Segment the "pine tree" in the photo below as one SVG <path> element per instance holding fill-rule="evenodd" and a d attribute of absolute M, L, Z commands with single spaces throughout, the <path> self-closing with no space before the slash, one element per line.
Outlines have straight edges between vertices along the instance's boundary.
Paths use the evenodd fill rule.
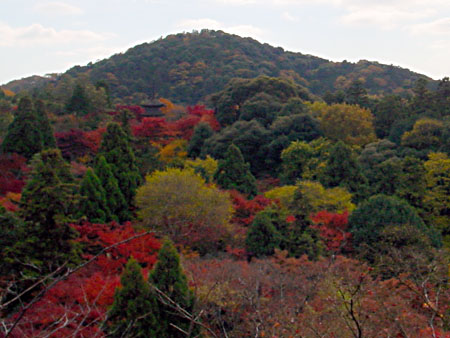
<path fill-rule="evenodd" d="M 49 272 L 68 262 L 77 262 L 78 258 L 77 248 L 72 241 L 76 237 L 76 233 L 68 224 L 72 219 L 78 199 L 68 165 L 64 162 L 58 149 L 49 149 L 37 154 L 33 159 L 31 176 L 22 193 L 20 214 L 25 222 L 22 235 L 23 240 L 17 243 L 15 248 L 21 261 L 29 262 L 38 267 L 40 274 Z"/>
<path fill-rule="evenodd" d="M 38 99 L 35 103 L 36 115 L 38 124 L 38 128 L 41 134 L 42 138 L 42 143 L 43 149 L 54 148 L 56 147 L 56 142 L 54 136 L 53 130 L 50 124 L 45 107 L 44 101 Z"/>
<path fill-rule="evenodd" d="M 158 308 L 154 294 L 152 293 L 148 284 L 143 278 L 140 265 L 132 258 L 127 263 L 124 271 L 121 277 L 121 286 L 116 291 L 114 297 L 114 302 L 108 314 L 107 327 L 108 337 L 162 337 L 157 333 L 161 331 L 161 324 L 158 320 Z"/>
<path fill-rule="evenodd" d="M 246 240 L 246 247 L 248 252 L 256 256 L 264 256 L 273 254 L 275 248 L 279 248 L 280 240 L 280 236 L 277 231 L 270 218 L 269 214 L 263 212 L 259 212 L 255 217 L 249 229 Z"/>
<path fill-rule="evenodd" d="M 36 153 L 42 150 L 42 137 L 39 128 L 37 119 L 33 109 L 32 100 L 28 97 L 24 97 L 20 99 L 17 111 L 14 120 L 9 126 L 8 131 L 2 144 L 2 151 L 5 153 L 17 153 L 29 159 Z"/>
<path fill-rule="evenodd" d="M 126 201 L 130 205 L 132 205 L 137 187 L 140 181 L 140 177 L 135 158 L 132 148 L 129 146 L 128 137 L 119 124 L 115 123 L 108 124 L 106 132 L 103 138 L 98 157 L 104 156 L 108 164 L 110 164 L 114 177 L 117 179 L 119 187 Z"/>
<path fill-rule="evenodd" d="M 74 89 L 73 94 L 69 100 L 66 106 L 66 110 L 71 113 L 74 113 L 84 115 L 88 113 L 90 109 L 90 103 L 88 98 L 83 87 L 79 84 L 77 84 Z"/>
<path fill-rule="evenodd" d="M 191 322 L 181 316 L 173 305 L 169 304 L 164 297 L 167 297 L 176 304 L 189 313 L 192 313 L 194 302 L 194 297 L 192 293 L 188 288 L 187 279 L 182 269 L 179 256 L 176 249 L 169 240 L 165 240 L 158 254 L 158 260 L 155 266 L 149 275 L 149 282 L 153 284 L 158 290 L 162 292 L 164 296 L 159 295 L 160 322 L 161 330 L 158 337 L 165 338 L 169 338 L 186 337 L 186 335 L 174 327 L 175 326 L 187 332 L 191 331 L 194 337 L 198 329 L 192 326 Z"/>
<path fill-rule="evenodd" d="M 213 135 L 213 131 L 211 127 L 208 123 L 200 122 L 195 128 L 192 136 L 187 147 L 188 155 L 191 158 L 196 158 L 200 156 L 203 145 L 206 139 Z"/>
<path fill-rule="evenodd" d="M 256 181 L 249 168 L 249 164 L 245 162 L 241 152 L 233 143 L 228 148 L 224 159 L 219 162 L 218 168 L 214 178 L 221 187 L 225 189 L 234 189 L 240 192 L 253 196 L 257 195 Z"/>
<path fill-rule="evenodd" d="M 340 186 L 347 188 L 353 195 L 354 202 L 358 202 L 366 197 L 367 187 L 367 178 L 364 176 L 356 158 L 353 153 L 351 148 L 339 140 L 332 148 L 324 170 L 322 175 L 320 178 L 320 182 L 326 187 L 330 188 Z"/>
<path fill-rule="evenodd" d="M 114 176 L 111 169 L 111 165 L 108 164 L 104 156 L 100 156 L 97 161 L 95 172 L 98 177 L 107 197 L 106 202 L 109 210 L 110 210 L 112 219 L 117 221 L 122 222 L 129 220 L 130 216 L 129 209 L 128 205 L 120 189 L 119 188 L 117 179 Z"/>
<path fill-rule="evenodd" d="M 78 217 L 86 217 L 90 222 L 97 223 L 104 223 L 111 220 L 111 214 L 107 204 L 105 191 L 99 179 L 92 169 L 88 169 L 81 183 L 80 190 L 80 194 L 83 198 L 80 203 Z"/>

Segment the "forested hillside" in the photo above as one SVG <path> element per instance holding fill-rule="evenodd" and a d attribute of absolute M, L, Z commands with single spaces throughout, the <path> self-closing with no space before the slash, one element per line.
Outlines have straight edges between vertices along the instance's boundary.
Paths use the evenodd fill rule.
<path fill-rule="evenodd" d="M 163 97 L 167 97 L 177 103 L 192 104 L 205 101 L 207 96 L 221 89 L 231 78 L 252 78 L 262 75 L 287 78 L 304 87 L 316 95 L 322 95 L 329 91 L 346 90 L 354 80 L 361 80 L 370 94 L 409 94 L 417 79 L 427 77 L 399 67 L 361 60 L 357 63 L 343 62 L 333 62 L 313 56 L 290 52 L 264 44 L 250 38 L 244 38 L 219 31 L 204 30 L 200 32 L 171 35 L 156 41 L 139 45 L 122 54 L 117 54 L 107 59 L 81 67 L 77 66 L 69 70 L 64 74 L 76 78 L 85 74 L 93 84 L 101 80 L 109 84 L 113 97 L 124 98 L 137 102 L 143 98 L 157 94 Z M 43 77 L 39 83 L 34 77 L 21 82 L 12 82 L 4 87 L 15 91 L 29 89 L 34 85 L 49 82 Z"/>
<path fill-rule="evenodd" d="M 346 65 L 354 70 L 345 76 L 350 82 L 339 91 L 328 80 L 306 79 L 323 66 L 337 71 L 345 66 L 290 53 L 219 32 L 206 32 L 169 37 L 85 68 L 74 69 L 46 87 L 20 92 L 0 90 L 0 337 L 225 337 L 398 337 L 407 338 L 450 337 L 450 82 L 447 77 L 430 86 L 422 77 L 405 86 L 410 95 L 398 91 L 392 74 L 412 73 L 379 65 L 391 78 L 385 94 L 361 79 L 358 65 Z M 196 52 L 210 56 L 214 41 L 228 42 L 232 59 L 255 65 L 251 73 L 242 73 L 240 79 L 205 63 L 195 85 L 190 74 L 199 59 L 188 52 L 197 43 Z M 243 57 L 253 51 L 255 60 L 266 54 L 284 64 L 304 60 L 305 77 L 255 75 L 272 67 Z M 155 64 L 151 53 L 161 53 L 161 66 L 151 75 L 131 61 L 133 54 Z M 139 88 L 167 95 L 144 105 L 128 103 L 149 98 Z M 215 48 L 217 67 L 227 69 L 227 62 Z M 185 74 L 178 68 L 190 54 L 191 58 Z M 172 50 L 165 44 L 172 45 L 181 58 L 166 54 Z M 191 105 L 178 104 L 185 97 L 196 101 Z M 116 69 L 104 78 L 102 67 Z M 171 87 L 169 78 L 180 75 Z"/>

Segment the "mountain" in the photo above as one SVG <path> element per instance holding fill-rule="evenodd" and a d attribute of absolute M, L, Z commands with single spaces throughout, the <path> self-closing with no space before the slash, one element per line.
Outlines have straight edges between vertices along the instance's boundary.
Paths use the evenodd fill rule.
<path fill-rule="evenodd" d="M 408 93 L 419 78 L 430 79 L 423 75 L 399 67 L 362 60 L 356 63 L 346 62 L 334 62 L 314 56 L 291 52 L 260 43 L 252 38 L 244 38 L 219 31 L 203 30 L 199 32 L 175 34 L 150 43 L 145 43 L 134 47 L 125 52 L 86 66 L 76 66 L 64 73 L 73 77 L 86 76 L 94 83 L 104 81 L 109 85 L 112 95 L 116 97 L 132 99 L 150 97 L 157 95 L 168 98 L 178 103 L 192 104 L 204 101 L 209 95 L 222 89 L 231 78 L 252 78 L 263 75 L 288 78 L 308 89 L 312 93 L 318 95 L 346 88 L 355 80 L 361 80 L 369 94 L 378 95 L 389 93 Z M 11 83 L 4 88 L 12 89 Z"/>

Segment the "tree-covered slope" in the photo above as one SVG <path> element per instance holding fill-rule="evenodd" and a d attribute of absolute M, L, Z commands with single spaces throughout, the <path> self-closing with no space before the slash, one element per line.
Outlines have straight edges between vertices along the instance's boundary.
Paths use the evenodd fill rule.
<path fill-rule="evenodd" d="M 134 101 L 139 98 L 151 97 L 157 94 L 180 103 L 193 104 L 204 100 L 209 94 L 219 91 L 233 78 L 252 78 L 262 75 L 288 78 L 305 87 L 314 94 L 322 95 L 327 91 L 333 92 L 340 89 L 345 89 L 355 80 L 360 79 L 370 94 L 401 93 L 410 90 L 418 78 L 425 76 L 397 67 L 362 60 L 357 63 L 343 62 L 333 62 L 313 56 L 290 52 L 264 44 L 250 38 L 244 38 L 219 31 L 202 30 L 198 32 L 171 35 L 150 43 L 146 43 L 133 47 L 126 52 L 82 67 L 76 66 L 66 72 L 75 78 L 85 73 L 93 83 L 104 80 L 109 86 L 113 96 L 123 98 L 134 96 Z"/>

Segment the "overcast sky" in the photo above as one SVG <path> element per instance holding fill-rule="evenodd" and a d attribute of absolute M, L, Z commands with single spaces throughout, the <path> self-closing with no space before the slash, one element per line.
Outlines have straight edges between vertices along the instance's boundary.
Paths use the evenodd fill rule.
<path fill-rule="evenodd" d="M 187 32 L 204 28 L 217 29 L 243 36 L 248 36 L 284 49 L 318 56 L 337 61 L 356 61 L 363 59 L 402 66 L 437 79 L 450 75 L 450 0 L 182 0 L 68 0 L 56 1 L 34 0 L 0 0 L 0 84 L 34 74 L 43 75 L 47 73 L 62 72 L 75 65 L 84 65 L 125 50 L 139 43 L 151 41 L 172 33 Z"/>

